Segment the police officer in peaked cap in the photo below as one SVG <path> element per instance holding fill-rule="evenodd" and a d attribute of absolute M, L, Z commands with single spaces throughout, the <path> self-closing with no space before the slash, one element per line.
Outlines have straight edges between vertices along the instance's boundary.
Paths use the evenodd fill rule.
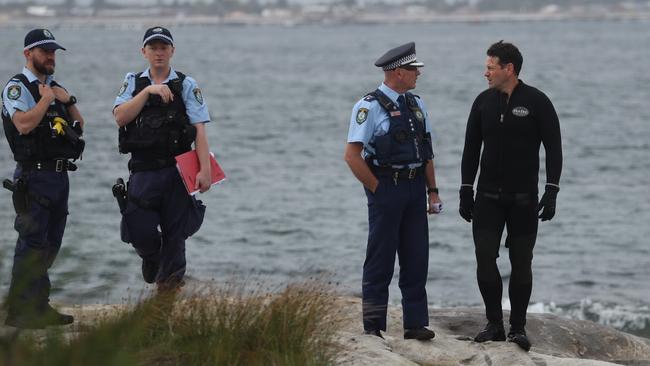
<path fill-rule="evenodd" d="M 72 161 L 80 157 L 85 145 L 81 135 L 84 121 L 76 105 L 76 98 L 53 79 L 57 49 L 65 50 L 48 29 L 33 29 L 25 36 L 23 53 L 27 62 L 22 72 L 12 77 L 4 88 L 2 94 L 2 116 L 4 131 L 17 164 L 12 181 L 6 180 L 4 186 L 13 191 L 13 201 L 17 215 L 14 226 L 18 233 L 9 292 L 6 303 L 7 309 L 6 324 L 13 327 L 38 329 L 51 325 L 65 325 L 73 322 L 72 316 L 59 313 L 49 305 L 50 285 L 48 270 L 52 265 L 61 246 L 68 213 L 69 180 L 67 172 L 76 170 L 76 166 Z"/>
<path fill-rule="evenodd" d="M 191 150 L 194 143 L 198 156 L 200 169 L 196 177 L 196 186 L 191 188 L 204 192 L 211 187 L 211 177 L 208 142 L 204 125 L 210 121 L 208 109 L 201 92 L 194 79 L 174 69 L 170 62 L 175 50 L 173 37 L 168 29 L 158 26 L 145 30 L 141 51 L 150 66 L 140 73 L 127 73 L 114 103 L 113 113 L 119 129 L 119 152 L 132 154 L 129 163 L 128 203 L 122 214 L 121 236 L 123 241 L 131 243 L 142 260 L 142 274 L 145 282 L 157 284 L 159 290 L 176 290 L 182 285 L 186 267 L 185 240 L 198 230 L 203 220 L 205 206 L 188 193 L 176 167 L 175 156 Z"/>
<path fill-rule="evenodd" d="M 363 267 L 363 325 L 365 334 L 382 337 L 381 331 L 386 331 L 388 289 L 392 278 L 396 253 L 400 263 L 399 286 L 402 294 L 404 339 L 430 340 L 436 335 L 428 327 L 428 301 L 425 287 L 428 273 L 428 254 L 429 250 L 427 213 L 436 215 L 442 209 L 435 178 L 431 131 L 431 124 L 424 104 L 419 97 L 409 92 L 416 87 L 416 82 L 423 64 L 416 59 L 415 44 L 411 42 L 388 51 L 375 62 L 375 66 L 383 68 L 385 81 L 375 90 L 369 93 L 355 104 L 352 111 L 345 155 L 345 159 L 355 177 L 363 184 L 368 202 L 369 231 L 365 261 Z"/>

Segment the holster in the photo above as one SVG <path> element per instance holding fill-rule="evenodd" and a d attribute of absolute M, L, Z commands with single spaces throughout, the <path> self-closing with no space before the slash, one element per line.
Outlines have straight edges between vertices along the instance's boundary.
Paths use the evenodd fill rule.
<path fill-rule="evenodd" d="M 113 194 L 117 201 L 119 207 L 120 213 L 124 213 L 127 207 L 128 198 L 127 197 L 127 190 L 125 182 L 122 178 L 117 178 L 116 183 L 112 187 Z"/>
<path fill-rule="evenodd" d="M 29 209 L 29 196 L 27 190 L 27 186 L 25 181 L 21 179 L 18 179 L 14 182 L 6 178 L 3 182 L 3 187 L 11 191 L 12 193 L 12 199 L 15 211 L 19 215 L 28 213 Z"/>

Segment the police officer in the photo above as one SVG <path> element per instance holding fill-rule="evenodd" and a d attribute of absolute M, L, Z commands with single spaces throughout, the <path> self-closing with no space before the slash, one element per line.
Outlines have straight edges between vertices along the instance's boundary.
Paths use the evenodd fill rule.
<path fill-rule="evenodd" d="M 61 325 L 73 323 L 73 316 L 59 313 L 49 305 L 50 281 L 47 271 L 53 263 L 60 248 L 68 214 L 69 181 L 67 171 L 76 169 L 75 164 L 70 161 L 79 158 L 85 145 L 81 138 L 83 119 L 76 105 L 76 99 L 53 79 L 55 67 L 55 50 L 64 48 L 58 44 L 51 32 L 46 29 L 35 29 L 26 34 L 23 53 L 27 62 L 21 73 L 11 78 L 2 93 L 3 108 L 2 117 L 5 134 L 17 163 L 13 181 L 4 181 L 5 187 L 13 191 L 13 201 L 17 215 L 14 226 L 18 233 L 9 292 L 6 304 L 8 313 L 5 323 L 10 326 L 39 329 L 51 325 Z"/>
<path fill-rule="evenodd" d="M 434 332 L 428 329 L 428 301 L 425 287 L 428 273 L 428 228 L 427 213 L 440 213 L 441 204 L 435 179 L 430 125 L 424 104 L 419 97 L 408 91 L 416 87 L 416 81 L 423 63 L 416 60 L 415 44 L 411 42 L 388 51 L 375 62 L 375 66 L 383 68 L 385 81 L 376 89 L 357 102 L 352 111 L 345 155 L 345 159 L 356 178 L 363 184 L 368 201 L 369 229 L 366 257 L 363 268 L 363 319 L 364 333 L 382 337 L 381 331 L 385 331 L 388 295 L 388 288 L 392 278 L 396 252 L 399 258 L 400 269 L 399 284 L 402 294 L 404 339 L 428 340 L 435 336 Z"/>
<path fill-rule="evenodd" d="M 199 229 L 206 206 L 188 194 L 175 165 L 175 156 L 191 150 L 191 144 L 195 143 L 200 165 L 194 189 L 204 192 L 211 187 L 211 176 L 209 160 L 209 147 L 204 124 L 210 121 L 208 110 L 195 80 L 171 67 L 170 62 L 175 50 L 172 36 L 168 29 L 157 26 L 146 30 L 141 51 L 150 66 L 144 72 L 127 74 L 114 104 L 113 114 L 119 127 L 119 152 L 132 154 L 129 165 L 128 203 L 122 218 L 122 240 L 132 244 L 142 260 L 142 275 L 146 283 L 157 283 L 159 290 L 176 289 L 182 285 L 186 267 L 185 240 Z"/>
<path fill-rule="evenodd" d="M 507 230 L 505 245 L 508 249 L 512 269 L 508 288 L 511 306 L 510 319 L 510 328 L 507 339 L 527 351 L 532 347 L 525 331 L 526 314 L 532 288 L 532 275 L 531 266 L 538 225 L 538 212 L 542 221 L 550 220 L 554 216 L 562 164 L 561 136 L 558 117 L 552 104 L 544 93 L 518 79 L 523 59 L 517 47 L 512 44 L 501 41 L 490 46 L 487 51 L 486 70 L 484 75 L 487 79 L 489 88 L 478 95 L 473 104 L 468 120 L 461 168 L 462 180 L 460 191 L 460 214 L 467 222 L 471 221 L 476 255 L 478 284 L 484 301 L 488 325 L 474 337 L 477 342 L 506 340 L 501 304 L 502 292 L 502 280 L 496 263 L 504 225 Z M 540 143 L 544 144 L 546 155 L 546 179 L 545 192 L 538 204 L 537 199 Z M 480 169 L 476 198 L 474 199 L 473 186 L 480 160 Z"/>

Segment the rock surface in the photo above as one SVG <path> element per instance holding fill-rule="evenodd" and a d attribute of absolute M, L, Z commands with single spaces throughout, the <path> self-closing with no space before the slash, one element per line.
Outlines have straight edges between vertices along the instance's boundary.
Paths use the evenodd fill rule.
<path fill-rule="evenodd" d="M 388 332 L 384 333 L 385 340 L 369 335 L 362 335 L 360 298 L 340 298 L 339 314 L 346 314 L 342 320 L 343 328 L 337 335 L 336 341 L 343 350 L 338 357 L 338 365 L 417 365 L 458 366 L 598 366 L 613 365 L 650 366 L 650 339 L 640 338 L 592 322 L 569 320 L 547 314 L 528 314 L 527 333 L 533 345 L 530 352 L 525 352 L 513 343 L 505 342 L 475 343 L 471 338 L 486 324 L 482 308 L 430 309 L 430 328 L 436 332 L 436 337 L 431 341 L 403 340 L 401 307 L 389 307 Z"/>
<path fill-rule="evenodd" d="M 506 342 L 474 343 L 471 338 L 484 326 L 485 321 L 482 309 L 472 308 L 430 309 L 430 328 L 436 332 L 436 337 L 431 341 L 403 340 L 401 307 L 389 307 L 388 332 L 384 332 L 385 339 L 362 334 L 361 302 L 359 298 L 343 297 L 336 300 L 337 317 L 342 325 L 334 340 L 337 345 L 336 365 L 351 366 L 378 366 L 382 365 L 399 366 L 431 365 L 436 366 L 602 366 L 610 365 L 650 366 L 650 339 L 633 336 L 592 322 L 569 320 L 547 314 L 528 314 L 527 334 L 533 345 L 530 352 L 525 352 L 514 344 Z M 88 306 L 58 307 L 61 311 L 75 315 L 75 323 L 65 328 L 66 336 L 72 336 L 82 333 L 99 320 L 125 309 L 125 305 L 86 305 Z M 0 314 L 0 338 L 16 334 L 15 328 L 4 326 L 4 314 Z M 45 331 L 37 331 L 32 334 L 45 336 Z"/>

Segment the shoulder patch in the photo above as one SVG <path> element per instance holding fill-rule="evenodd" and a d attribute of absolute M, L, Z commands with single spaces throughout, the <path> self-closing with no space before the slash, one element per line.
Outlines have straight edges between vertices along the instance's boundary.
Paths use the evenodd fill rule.
<path fill-rule="evenodd" d="M 358 124 L 362 124 L 367 120 L 368 114 L 368 109 L 364 108 L 359 108 L 359 109 L 356 116 L 356 121 Z"/>
<path fill-rule="evenodd" d="M 118 95 L 119 96 L 120 96 L 127 90 L 128 86 L 128 82 L 125 81 L 119 90 Z"/>
<path fill-rule="evenodd" d="M 16 84 L 8 87 L 7 91 L 7 95 L 9 99 L 13 100 L 17 100 L 21 96 L 22 92 L 22 89 L 20 85 Z"/>
<path fill-rule="evenodd" d="M 529 115 L 529 110 L 526 108 L 522 106 L 518 106 L 514 108 L 513 107 L 512 114 L 518 117 L 525 117 Z"/>
<path fill-rule="evenodd" d="M 193 88 L 193 93 L 196 100 L 199 104 L 203 104 L 203 99 L 201 91 L 199 88 L 195 88 L 194 90 Z"/>

